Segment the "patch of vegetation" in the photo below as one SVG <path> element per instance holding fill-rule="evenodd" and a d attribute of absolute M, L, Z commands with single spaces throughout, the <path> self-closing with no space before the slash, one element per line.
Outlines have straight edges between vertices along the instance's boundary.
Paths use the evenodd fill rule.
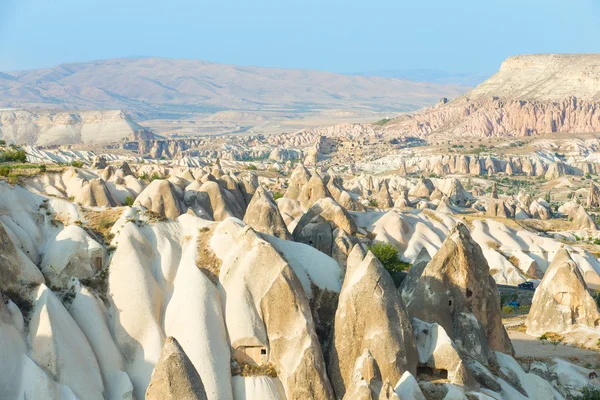
<path fill-rule="evenodd" d="M 373 125 L 382 126 L 386 124 L 392 120 L 389 118 L 384 118 L 380 120 L 373 123 Z"/>
<path fill-rule="evenodd" d="M 108 209 L 103 211 L 87 210 L 84 212 L 87 223 L 84 228 L 93 234 L 92 236 L 97 236 L 105 244 L 110 243 L 114 236 L 110 231 L 122 213 L 122 209 Z"/>
<path fill-rule="evenodd" d="M 273 193 L 273 199 L 276 200 L 277 200 L 283 197 L 283 194 L 281 192 L 277 191 Z"/>
<path fill-rule="evenodd" d="M 379 205 L 377 200 L 373 199 L 369 200 L 369 206 L 372 207 L 378 207 Z"/>
<path fill-rule="evenodd" d="M 556 348 L 558 344 L 562 342 L 565 338 L 563 336 L 557 333 L 553 332 L 547 332 L 543 334 L 538 338 L 543 342 L 548 341 Z"/>
<path fill-rule="evenodd" d="M 506 327 L 507 330 L 514 331 L 523 332 L 521 333 L 526 333 L 527 328 L 525 324 L 523 323 L 521 323 L 521 324 L 509 326 Z"/>
<path fill-rule="evenodd" d="M 515 256 L 511 256 L 507 257 L 507 259 L 512 265 L 518 268 L 520 263 L 520 260 Z"/>
<path fill-rule="evenodd" d="M 32 314 L 34 310 L 34 303 L 32 299 L 28 296 L 15 289 L 9 288 L 0 293 L 0 297 L 2 297 L 5 304 L 8 304 L 8 300 L 10 300 L 17 305 L 23 316 L 26 327 L 31 319 Z"/>
<path fill-rule="evenodd" d="M 163 222 L 168 221 L 168 218 L 158 213 L 151 210 L 147 210 L 146 213 L 148 220 L 149 223 Z"/>
<path fill-rule="evenodd" d="M 600 292 L 596 291 L 594 291 L 590 293 L 593 298 L 595 301 L 598 307 L 600 308 Z"/>
<path fill-rule="evenodd" d="M 513 292 L 509 294 L 502 294 L 501 297 L 501 304 L 506 304 L 513 301 L 517 301 L 518 299 L 518 295 L 515 293 Z"/>
<path fill-rule="evenodd" d="M 377 242 L 372 245 L 368 246 L 368 250 L 372 252 L 382 264 L 389 272 L 401 272 L 410 269 L 411 264 L 401 261 L 398 255 L 398 249 L 394 246 L 388 243 Z"/>
<path fill-rule="evenodd" d="M 151 175 L 147 175 L 149 174 L 145 172 L 140 174 L 139 174 L 137 178 L 144 181 L 151 182 L 158 179 L 162 179 L 162 178 L 158 172 L 155 172 Z"/>
<path fill-rule="evenodd" d="M 0 176 L 3 177 L 8 177 L 10 175 L 11 169 L 7 166 L 1 166 L 0 169 Z"/>
<path fill-rule="evenodd" d="M 131 196 L 127 196 L 125 200 L 125 205 L 128 206 L 133 206 L 134 200 L 135 199 Z"/>
<path fill-rule="evenodd" d="M 247 170 L 256 171 L 257 169 L 258 168 L 254 165 L 252 164 L 247 166 Z"/>
<path fill-rule="evenodd" d="M 60 299 L 64 306 L 68 308 L 72 303 L 76 296 L 75 292 L 74 287 L 70 287 L 67 289 L 62 289 L 57 287 L 51 286 L 50 288 L 52 292 L 54 292 L 59 299 Z"/>
<path fill-rule="evenodd" d="M 239 361 L 233 361 L 231 367 L 232 376 L 241 376 L 245 377 L 258 376 L 268 376 L 272 378 L 277 378 L 277 373 L 274 364 L 268 363 L 261 365 L 253 365 L 237 362 Z"/>
<path fill-rule="evenodd" d="M 583 387 L 581 391 L 581 395 L 576 395 L 572 397 L 575 400 L 600 400 L 600 387 L 591 384 Z"/>
<path fill-rule="evenodd" d="M 490 249 L 498 250 L 500 247 L 500 246 L 497 242 L 493 241 L 488 241 L 486 243 Z"/>
<path fill-rule="evenodd" d="M 27 163 L 27 157 L 26 153 L 22 148 L 12 145 L 9 148 L 0 152 L 0 162 L 8 162 Z"/>
<path fill-rule="evenodd" d="M 108 265 L 98 271 L 93 277 L 80 279 L 81 284 L 92 289 L 96 292 L 106 305 L 108 305 L 108 300 L 107 296 L 108 292 L 108 285 L 109 269 Z"/>
<path fill-rule="evenodd" d="M 162 179 L 162 178 L 158 172 L 155 172 L 150 176 L 149 181 L 151 182 L 155 180 Z"/>
<path fill-rule="evenodd" d="M 78 160 L 71 162 L 70 165 L 75 168 L 81 168 L 85 165 L 84 164 L 82 161 Z"/>
<path fill-rule="evenodd" d="M 210 246 L 209 242 L 212 235 L 213 229 L 212 227 L 204 227 L 199 230 L 197 242 L 197 247 L 198 253 L 196 263 L 197 267 L 209 278 L 213 284 L 218 285 L 220 270 L 222 263 L 220 259 L 215 254 Z"/>
<path fill-rule="evenodd" d="M 514 308 L 512 306 L 506 305 L 502 307 L 502 313 L 505 314 L 512 314 L 514 310 Z"/>

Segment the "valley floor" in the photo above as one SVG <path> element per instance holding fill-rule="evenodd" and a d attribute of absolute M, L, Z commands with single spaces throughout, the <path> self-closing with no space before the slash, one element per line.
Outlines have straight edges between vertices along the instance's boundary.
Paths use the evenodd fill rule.
<path fill-rule="evenodd" d="M 541 341 L 536 337 L 528 335 L 517 327 L 522 326 L 525 322 L 527 315 L 503 319 L 503 323 L 506 328 L 512 343 L 515 350 L 515 358 L 520 359 L 530 359 L 543 361 L 547 362 L 554 358 L 561 358 L 572 363 L 600 372 L 600 351 L 596 351 L 577 347 L 571 345 L 559 344 L 555 346 L 550 343 Z"/>

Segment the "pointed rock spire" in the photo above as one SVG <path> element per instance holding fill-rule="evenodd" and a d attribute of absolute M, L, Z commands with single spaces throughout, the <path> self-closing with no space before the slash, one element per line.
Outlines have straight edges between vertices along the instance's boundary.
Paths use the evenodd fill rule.
<path fill-rule="evenodd" d="M 441 247 L 424 269 L 419 279 L 411 281 L 403 290 L 411 296 L 407 300 L 407 308 L 411 317 L 427 322 L 435 322 L 441 325 L 453 341 L 458 345 L 460 350 L 477 359 L 486 362 L 491 350 L 513 354 L 514 350 L 502 323 L 500 305 L 500 298 L 496 284 L 489 272 L 489 267 L 480 247 L 472 238 L 465 224 L 460 224 L 451 231 Z"/>
<path fill-rule="evenodd" d="M 160 358 L 152 373 L 151 380 L 146 392 L 146 400 L 177 400 L 181 399 L 198 400 L 207 400 L 207 397 L 204 386 L 198 373 L 189 359 L 175 338 L 168 337 L 163 347 Z"/>
<path fill-rule="evenodd" d="M 378 366 L 382 381 L 397 382 L 405 371 L 416 372 L 417 355 L 411 325 L 404 305 L 391 277 L 374 255 L 370 252 L 361 260 L 365 250 L 357 243 L 348 257 L 347 268 L 334 323 L 334 334 L 330 356 L 329 373 L 337 398 L 342 398 L 351 384 L 357 360 L 368 351 Z"/>
<path fill-rule="evenodd" d="M 527 334 L 538 335 L 548 332 L 563 332 L 575 324 L 593 327 L 598 327 L 600 323 L 600 313 L 595 301 L 589 293 L 587 286 L 579 269 L 567 250 L 561 249 L 556 254 L 545 274 L 533 297 L 532 304 L 527 320 Z"/>
<path fill-rule="evenodd" d="M 256 230 L 265 233 L 278 237 L 282 239 L 291 240 L 291 236 L 282 217 L 278 207 L 273 199 L 271 194 L 260 185 L 256 190 L 248 207 L 244 218 L 244 222 L 252 227 Z"/>

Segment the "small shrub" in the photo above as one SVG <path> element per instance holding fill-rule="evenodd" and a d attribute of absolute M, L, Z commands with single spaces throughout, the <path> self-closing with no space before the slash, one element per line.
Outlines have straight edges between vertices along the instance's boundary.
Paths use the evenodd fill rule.
<path fill-rule="evenodd" d="M 0 161 L 9 162 L 14 162 L 27 163 L 27 156 L 24 150 L 16 146 L 12 146 L 11 148 L 4 151 L 0 153 Z"/>
<path fill-rule="evenodd" d="M 132 196 L 127 196 L 125 200 L 125 205 L 128 206 L 133 206 L 134 202 L 134 200 Z"/>
<path fill-rule="evenodd" d="M 600 387 L 593 385 L 590 384 L 583 387 L 581 391 L 581 395 L 576 395 L 572 397 L 575 400 L 600 400 Z"/>
<path fill-rule="evenodd" d="M 388 122 L 392 120 L 389 118 L 384 118 L 378 121 L 374 122 L 374 125 L 382 126 L 388 123 Z"/>
<path fill-rule="evenodd" d="M 84 165 L 83 161 L 77 160 L 72 162 L 71 163 L 70 165 L 75 168 L 82 168 Z"/>
<path fill-rule="evenodd" d="M 248 165 L 247 170 L 256 171 L 257 169 L 257 167 L 255 165 L 251 164 L 252 165 Z"/>
<path fill-rule="evenodd" d="M 273 193 L 273 199 L 276 200 L 277 200 L 283 197 L 283 194 L 280 192 L 278 191 Z"/>
<path fill-rule="evenodd" d="M 7 166 L 4 166 L 0 167 L 0 176 L 4 177 L 8 177 L 10 175 L 11 169 Z"/>
<path fill-rule="evenodd" d="M 488 241 L 486 243 L 490 249 L 498 250 L 500 247 L 500 246 L 497 242 L 493 241 Z"/>
<path fill-rule="evenodd" d="M 512 265 L 518 268 L 520 263 L 520 260 L 515 256 L 511 256 L 506 259 L 512 264 Z"/>
<path fill-rule="evenodd" d="M 19 177 L 16 175 L 9 175 L 7 178 L 7 182 L 12 185 L 14 186 L 14 185 L 18 184 L 19 181 Z"/>
<path fill-rule="evenodd" d="M 511 306 L 506 305 L 502 307 L 502 312 L 505 314 L 512 314 L 514 310 L 512 306 Z"/>
<path fill-rule="evenodd" d="M 108 304 L 107 294 L 108 292 L 108 286 L 109 268 L 110 267 L 106 266 L 101 269 L 93 276 L 88 278 L 84 278 L 80 279 L 81 284 L 95 290 L 95 291 L 104 302 L 106 304 Z"/>
<path fill-rule="evenodd" d="M 151 182 L 155 180 L 161 179 L 161 177 L 159 173 L 157 172 L 155 172 L 150 176 L 149 181 Z"/>
<path fill-rule="evenodd" d="M 4 140 L 0 140 L 0 146 L 5 146 L 6 145 L 6 141 Z"/>
<path fill-rule="evenodd" d="M 373 199 L 369 201 L 369 206 L 374 207 L 378 207 L 378 201 Z"/>
<path fill-rule="evenodd" d="M 393 272 L 399 272 L 407 270 L 410 265 L 401 261 L 398 256 L 398 249 L 394 246 L 388 243 L 379 242 L 367 247 L 377 258 L 388 271 Z"/>

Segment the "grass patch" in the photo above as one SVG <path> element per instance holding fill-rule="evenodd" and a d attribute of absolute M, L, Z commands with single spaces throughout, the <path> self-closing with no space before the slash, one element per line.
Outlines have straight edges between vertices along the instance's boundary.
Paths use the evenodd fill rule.
<path fill-rule="evenodd" d="M 493 241 L 487 241 L 486 244 L 490 249 L 498 250 L 500 247 L 500 246 L 497 242 Z"/>
<path fill-rule="evenodd" d="M 513 331 L 521 332 L 522 333 L 526 333 L 527 328 L 525 324 L 523 323 L 520 324 L 506 327 L 506 330 Z"/>
<path fill-rule="evenodd" d="M 162 179 L 163 179 L 159 173 L 158 172 L 154 172 L 152 175 L 148 175 L 148 173 L 143 173 L 139 175 L 138 176 L 137 178 L 147 182 L 151 182 L 155 180 Z"/>
<path fill-rule="evenodd" d="M 443 220 L 431 210 L 427 209 L 425 209 L 421 211 L 424 214 L 430 219 L 439 223 L 442 223 L 443 225 Z"/>
<path fill-rule="evenodd" d="M 160 214 L 151 210 L 147 210 L 146 213 L 148 220 L 149 223 L 164 222 L 170 220 L 166 217 Z"/>
<path fill-rule="evenodd" d="M 252 365 L 235 361 L 232 363 L 231 368 L 232 376 L 241 376 L 245 377 L 258 376 L 268 376 L 272 378 L 277 378 L 277 373 L 274 364 L 268 363 L 261 365 Z"/>
<path fill-rule="evenodd" d="M 120 218 L 122 211 L 119 207 L 114 209 L 109 209 L 101 211 L 89 210 L 85 210 L 84 214 L 87 224 L 85 224 L 85 228 L 93 233 L 93 236 L 100 238 L 103 243 L 106 244 L 110 243 L 114 236 L 110 231 L 116 222 Z"/>
<path fill-rule="evenodd" d="M 512 265 L 518 268 L 520 264 L 520 260 L 515 256 L 511 256 L 507 257 L 507 259 Z"/>
<path fill-rule="evenodd" d="M 213 284 L 217 285 L 219 282 L 220 269 L 222 264 L 221 260 L 217 257 L 210 246 L 209 242 L 213 232 L 214 228 L 212 227 L 205 227 L 200 229 L 197 241 L 197 247 L 198 253 L 196 261 L 197 267 L 210 279 Z"/>

